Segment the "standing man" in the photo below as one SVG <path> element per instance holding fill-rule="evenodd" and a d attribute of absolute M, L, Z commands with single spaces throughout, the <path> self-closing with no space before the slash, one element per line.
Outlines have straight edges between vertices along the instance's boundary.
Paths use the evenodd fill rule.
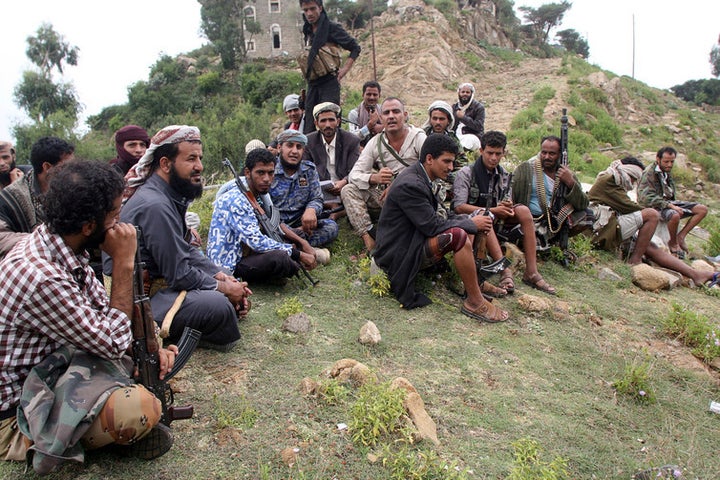
<path fill-rule="evenodd" d="M 659 211 L 661 220 L 667 223 L 670 236 L 668 244 L 671 253 L 682 259 L 688 251 L 685 239 L 688 233 L 704 219 L 708 212 L 708 208 L 704 205 L 697 203 L 676 200 L 676 188 L 671 172 L 678 152 L 672 147 L 667 146 L 660 149 L 656 155 L 656 162 L 648 166 L 643 173 L 638 186 L 638 202 L 641 206 L 654 208 Z M 678 232 L 680 220 L 690 217 L 682 229 Z"/>
<path fill-rule="evenodd" d="M 112 159 L 109 163 L 117 168 L 120 173 L 124 176 L 132 166 L 136 164 L 145 153 L 150 144 L 150 139 L 145 129 L 136 125 L 126 125 L 115 132 L 115 146 L 117 154 L 116 158 Z"/>
<path fill-rule="evenodd" d="M 31 150 L 30 161 L 33 169 L 19 181 L 14 182 L 0 191 L 0 257 L 4 256 L 15 244 L 25 237 L 44 221 L 44 214 L 40 199 L 41 195 L 47 191 L 49 172 L 55 167 L 74 158 L 74 145 L 56 137 L 42 137 L 34 143 Z"/>
<path fill-rule="evenodd" d="M 454 130 L 462 145 L 467 150 L 474 151 L 478 150 L 481 146 L 480 140 L 484 132 L 485 112 L 485 108 L 483 104 L 474 99 L 475 87 L 470 83 L 461 83 L 458 88 L 458 102 L 453 105 L 453 111 L 456 121 Z"/>
<path fill-rule="evenodd" d="M 537 234 L 543 236 L 542 245 L 550 245 L 556 239 L 563 221 L 572 224 L 568 235 L 572 236 L 591 227 L 592 216 L 587 216 L 588 199 L 577 176 L 566 165 L 560 165 L 561 155 L 561 139 L 556 136 L 547 136 L 541 139 L 541 150 L 537 155 L 518 166 L 514 173 L 512 184 L 512 197 L 514 202 L 527 206 L 533 217 Z M 563 199 L 564 205 L 559 216 L 550 211 L 561 183 L 566 187 Z M 554 224 L 558 226 L 557 230 L 553 230 Z"/>
<path fill-rule="evenodd" d="M 140 185 L 121 211 L 121 221 L 141 227 L 141 258 L 145 263 L 148 276 L 145 287 L 149 294 L 154 318 L 162 324 L 161 333 L 171 343 L 179 340 L 185 325 L 202 333 L 200 347 L 229 352 L 239 339 L 238 315 L 244 316 L 249 309 L 248 297 L 250 293 L 245 282 L 238 282 L 231 274 L 215 264 L 189 243 L 191 239 L 185 221 L 185 215 L 189 203 L 203 194 L 202 174 L 203 169 L 202 160 L 203 154 L 200 133 L 198 127 L 173 125 L 163 128 L 153 137 L 146 153 L 133 169 L 133 184 Z"/>
<path fill-rule="evenodd" d="M 361 140 L 360 144 L 363 148 L 373 136 L 381 132 L 383 128 L 378 109 L 378 103 L 381 92 L 381 87 L 379 83 L 375 81 L 368 81 L 363 84 L 362 91 L 363 99 L 359 106 L 351 110 L 348 115 L 349 127 L 349 131 L 357 135 Z"/>
<path fill-rule="evenodd" d="M 453 210 L 457 213 L 471 214 L 479 208 L 483 211 L 489 210 L 491 218 L 502 220 L 502 227 L 499 221 L 495 231 L 502 229 L 517 232 L 519 227 L 525 259 L 525 270 L 522 281 L 526 284 L 554 296 L 556 290 L 542 277 L 537 268 L 537 246 L 533 218 L 529 208 L 522 204 L 515 204 L 502 196 L 501 191 L 507 191 L 508 174 L 499 163 L 505 155 L 507 137 L 500 131 L 489 131 L 483 135 L 480 156 L 472 166 L 463 167 L 457 176 L 453 185 L 454 196 L 452 204 Z M 515 291 L 512 277 L 512 272 L 509 268 L 502 272 L 500 286 L 509 292 Z M 493 260 L 499 260 L 503 255 L 493 247 L 493 242 L 488 241 L 488 250 Z"/>
<path fill-rule="evenodd" d="M 361 48 L 357 41 L 347 33 L 343 27 L 335 22 L 331 22 L 323 8 L 322 0 L 299 0 L 304 20 L 303 31 L 305 46 L 310 48 L 307 63 L 307 69 L 303 74 L 308 83 L 304 106 L 306 112 L 312 112 L 317 104 L 324 102 L 331 102 L 340 105 L 340 83 L 360 54 Z M 311 79 L 314 61 L 319 61 L 320 49 L 329 45 L 333 44 L 351 52 L 344 64 L 335 72 L 331 72 L 319 78 Z M 304 125 L 304 133 L 310 133 L 315 129 L 314 122 L 306 121 Z"/>
<path fill-rule="evenodd" d="M 461 309 L 463 314 L 480 321 L 495 323 L 507 320 L 508 313 L 489 302 L 482 295 L 477 275 L 472 246 L 472 235 L 492 229 L 492 220 L 486 216 L 458 216 L 451 219 L 442 219 L 436 214 L 437 200 L 432 188 L 432 182 L 439 179 L 445 179 L 452 170 L 455 156 L 460 152 L 457 144 L 447 135 L 431 134 L 425 141 L 420 154 L 420 160 L 401 172 L 390 188 L 378 222 L 378 235 L 374 258 L 378 266 L 388 274 L 393 293 L 404 308 L 409 309 L 425 306 L 432 302 L 428 297 L 415 291 L 414 283 L 419 271 L 439 261 L 447 253 L 454 252 L 454 262 L 465 287 L 467 296 Z"/>
<path fill-rule="evenodd" d="M 25 460 L 29 447 L 33 452 L 33 466 L 38 473 L 49 473 L 67 458 L 82 462 L 83 449 L 94 449 L 113 443 L 130 446 L 129 452 L 147 460 L 162 455 L 172 447 L 173 439 L 170 429 L 159 423 L 162 412 L 161 402 L 146 389 L 131 380 L 132 362 L 128 355 L 132 340 L 130 319 L 133 308 L 133 273 L 136 245 L 135 227 L 118 221 L 124 181 L 114 168 L 101 162 L 71 162 L 55 169 L 45 196 L 45 221 L 12 250 L 0 264 L 0 283 L 5 286 L 0 291 L 0 454 L 4 460 Z M 110 298 L 88 264 L 87 248 L 100 248 L 114 260 L 115 276 Z M 177 349 L 173 344 L 159 352 L 161 380 L 172 369 Z M 85 417 L 63 414 L 77 409 L 88 412 Z M 58 376 L 46 375 L 53 370 L 64 372 Z"/>
<path fill-rule="evenodd" d="M 286 130 L 278 136 L 278 140 L 280 152 L 275 167 L 275 175 L 270 188 L 270 195 L 275 206 L 279 209 L 281 221 L 293 229 L 297 235 L 308 241 L 311 246 L 318 247 L 328 244 L 336 238 L 338 233 L 338 225 L 333 219 L 318 219 L 323 209 L 323 195 L 317 170 L 312 162 L 302 159 L 307 142 L 307 136 L 296 130 Z"/>
<path fill-rule="evenodd" d="M 0 191 L 24 175 L 23 171 L 17 168 L 15 150 L 12 143 L 4 141 L 0 141 Z"/>
<path fill-rule="evenodd" d="M 304 153 L 304 158 L 314 163 L 317 169 L 325 197 L 325 203 L 324 208 L 332 210 L 337 208 L 341 205 L 340 196 L 341 190 L 348 182 L 347 178 L 352 168 L 358 159 L 360 151 L 359 146 L 360 140 L 353 134 L 340 128 L 340 107 L 333 103 L 325 102 L 316 106 L 313 112 L 314 119 L 317 130 L 307 135 L 308 143 Z M 331 213 L 330 218 L 336 220 L 342 216 L 344 212 Z"/>
<path fill-rule="evenodd" d="M 375 245 L 375 232 L 369 209 L 379 210 L 382 206 L 385 191 L 398 173 L 418 161 L 426 134 L 422 130 L 407 123 L 408 114 L 402 101 L 395 97 L 389 97 L 381 104 L 381 115 L 384 131 L 371 139 L 363 150 L 348 177 L 348 184 L 341 190 L 341 197 L 349 220 L 357 235 L 361 237 L 367 251 L 371 252 Z"/>
<path fill-rule="evenodd" d="M 274 228 L 274 232 L 262 231 L 259 221 L 248 198 L 238 187 L 234 180 L 222 186 L 217 194 L 209 231 L 207 251 L 208 257 L 217 264 L 233 272 L 234 276 L 250 282 L 258 281 L 265 282 L 285 279 L 297 274 L 299 267 L 298 262 L 310 271 L 317 265 L 315 252 L 308 242 L 300 237 L 291 229 L 280 222 L 279 212 L 273 205 L 268 193 L 275 174 L 275 158 L 270 151 L 259 147 L 249 152 L 245 160 L 244 175 L 241 179 Z M 275 238 L 281 238 L 288 241 L 280 241 Z"/>

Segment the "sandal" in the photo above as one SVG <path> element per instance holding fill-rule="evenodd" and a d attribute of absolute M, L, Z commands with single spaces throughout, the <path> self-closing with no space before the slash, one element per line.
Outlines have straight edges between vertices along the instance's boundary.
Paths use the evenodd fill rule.
<path fill-rule="evenodd" d="M 461 312 L 466 315 L 481 322 L 492 323 L 498 323 L 506 321 L 509 316 L 508 312 L 488 302 L 483 302 L 483 304 L 475 308 L 471 307 L 465 302 L 461 308 Z"/>
<path fill-rule="evenodd" d="M 505 269 L 501 274 L 500 281 L 498 286 L 506 290 L 507 294 L 513 294 L 515 290 L 515 286 L 513 278 L 513 272 L 509 269 Z"/>
<path fill-rule="evenodd" d="M 531 287 L 552 295 L 556 295 L 556 290 L 550 284 L 545 281 L 539 273 L 537 273 L 529 278 L 522 278 L 523 283 Z"/>
<path fill-rule="evenodd" d="M 685 251 L 681 249 L 677 250 L 670 250 L 670 254 L 676 257 L 681 260 L 684 260 L 685 258 Z"/>
<path fill-rule="evenodd" d="M 481 290 L 483 294 L 491 297 L 498 298 L 502 298 L 506 296 L 508 292 L 505 288 L 499 287 L 492 285 L 489 281 L 484 281 L 481 286 Z"/>
<path fill-rule="evenodd" d="M 707 288 L 712 288 L 719 284 L 720 282 L 720 272 L 716 272 L 715 274 L 714 272 L 712 278 L 707 282 L 710 282 L 706 284 Z"/>

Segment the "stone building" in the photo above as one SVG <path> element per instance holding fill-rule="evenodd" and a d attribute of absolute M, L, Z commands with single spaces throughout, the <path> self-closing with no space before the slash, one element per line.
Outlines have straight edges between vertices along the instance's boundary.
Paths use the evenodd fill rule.
<path fill-rule="evenodd" d="M 244 9 L 246 18 L 258 22 L 262 29 L 262 33 L 253 35 L 245 30 L 245 36 L 248 58 L 271 58 L 282 56 L 297 57 L 301 51 L 303 42 L 301 33 L 303 22 L 298 0 L 249 0 Z"/>

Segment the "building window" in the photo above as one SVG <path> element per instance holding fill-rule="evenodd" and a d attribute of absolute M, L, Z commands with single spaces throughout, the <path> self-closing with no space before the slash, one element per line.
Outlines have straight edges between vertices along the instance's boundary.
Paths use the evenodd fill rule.
<path fill-rule="evenodd" d="M 270 29 L 272 37 L 272 47 L 275 51 L 276 50 L 281 48 L 281 29 L 279 25 L 275 24 Z"/>
<path fill-rule="evenodd" d="M 246 51 L 249 52 L 253 52 L 256 50 L 255 46 L 255 42 L 252 40 L 250 40 L 246 42 Z"/>
<path fill-rule="evenodd" d="M 245 7 L 244 12 L 245 21 L 253 21 L 253 23 L 256 19 L 256 16 L 255 7 L 253 6 L 249 6 Z"/>
<path fill-rule="evenodd" d="M 281 12 L 280 5 L 280 1 L 278 0 L 270 0 L 269 7 L 269 12 L 272 13 L 277 13 Z"/>

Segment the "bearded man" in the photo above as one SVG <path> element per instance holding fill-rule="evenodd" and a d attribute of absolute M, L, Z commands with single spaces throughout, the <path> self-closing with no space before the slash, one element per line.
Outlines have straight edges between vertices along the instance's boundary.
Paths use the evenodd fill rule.
<path fill-rule="evenodd" d="M 202 333 L 200 347 L 229 351 L 240 338 L 237 321 L 239 315 L 245 315 L 249 307 L 247 298 L 250 292 L 245 282 L 238 282 L 229 271 L 216 265 L 190 244 L 191 239 L 185 221 L 185 215 L 189 202 L 202 196 L 202 144 L 198 127 L 173 125 L 160 130 L 153 138 L 145 155 L 131 171 L 133 187 L 138 188 L 121 210 L 120 220 L 141 227 L 140 251 L 148 276 L 145 287 L 149 290 L 153 317 L 162 325 L 161 332 L 172 343 L 178 341 L 186 325 Z M 106 273 L 112 270 L 112 265 L 106 265 Z"/>
<path fill-rule="evenodd" d="M 456 121 L 454 130 L 458 138 L 465 149 L 473 151 L 480 149 L 480 141 L 484 132 L 485 112 L 485 108 L 483 104 L 474 99 L 475 87 L 470 83 L 462 83 L 458 88 L 458 102 L 453 105 L 453 111 Z"/>
<path fill-rule="evenodd" d="M 11 142 L 0 141 L 0 191 L 24 175 L 23 171 L 17 167 L 15 150 Z"/>

